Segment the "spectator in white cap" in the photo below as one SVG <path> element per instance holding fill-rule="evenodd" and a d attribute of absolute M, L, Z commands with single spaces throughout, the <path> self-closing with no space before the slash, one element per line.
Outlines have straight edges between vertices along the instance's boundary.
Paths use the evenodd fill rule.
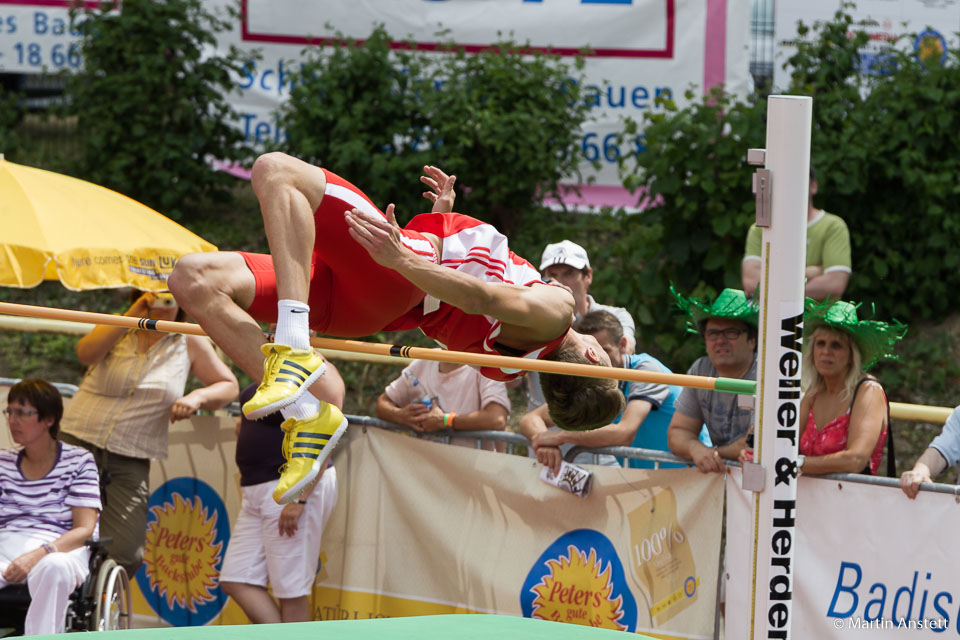
<path fill-rule="evenodd" d="M 636 346 L 634 319 L 626 309 L 597 303 L 588 292 L 592 279 L 593 273 L 587 253 L 583 247 L 569 240 L 563 240 L 556 243 L 548 244 L 542 254 L 539 270 L 545 281 L 554 281 L 567 287 L 572 291 L 575 300 L 574 321 L 578 321 L 588 313 L 596 311 L 606 311 L 614 315 L 621 324 L 626 342 L 623 353 L 633 354 Z M 537 372 L 530 371 L 525 377 L 526 390 L 528 402 L 527 410 L 531 411 L 545 403 Z M 616 463 L 616 459 L 609 455 L 611 464 Z"/>
<path fill-rule="evenodd" d="M 626 353 L 633 353 L 636 345 L 634 320 L 626 309 L 597 303 L 588 292 L 592 279 L 593 273 L 587 253 L 580 245 L 568 240 L 547 245 L 542 254 L 539 270 L 546 279 L 557 281 L 571 289 L 575 300 L 575 321 L 590 312 L 602 310 L 612 313 L 621 322 L 624 337 L 628 340 Z"/>

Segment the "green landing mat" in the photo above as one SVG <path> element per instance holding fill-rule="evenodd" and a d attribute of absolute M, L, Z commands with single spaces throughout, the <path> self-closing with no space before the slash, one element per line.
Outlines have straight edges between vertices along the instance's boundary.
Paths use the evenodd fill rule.
<path fill-rule="evenodd" d="M 625 639 L 622 632 L 512 616 L 477 614 L 460 614 L 364 620 L 330 621 L 265 625 L 222 625 L 199 627 L 140 629 L 97 633 L 96 640 L 266 640 L 422 640 L 442 639 L 459 640 L 605 640 Z M 631 637 L 652 639 L 648 636 L 635 635 Z M 59 638 L 63 637 L 51 635 L 36 637 Z"/>

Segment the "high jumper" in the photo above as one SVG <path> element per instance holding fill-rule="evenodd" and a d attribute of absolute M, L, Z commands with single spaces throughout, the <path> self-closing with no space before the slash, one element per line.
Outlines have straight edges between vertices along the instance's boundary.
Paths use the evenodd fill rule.
<path fill-rule="evenodd" d="M 267 153 L 255 161 L 251 181 L 261 206 L 271 256 L 241 252 L 199 253 L 182 257 L 168 280 L 171 292 L 207 333 L 249 376 L 263 379 L 256 394 L 242 409 L 252 419 L 280 410 L 284 417 L 286 466 L 273 496 L 281 504 L 294 499 L 312 482 L 348 424 L 339 410 L 323 400 L 331 393 L 323 376 L 324 360 L 310 348 L 309 330 L 339 337 L 361 337 L 385 330 L 419 329 L 448 349 L 610 366 L 609 359 L 594 338 L 571 330 L 575 301 L 567 288 L 545 283 L 531 264 L 509 250 L 507 238 L 490 225 L 453 211 L 455 177 L 429 166 L 420 180 L 430 188 L 424 195 L 433 202 L 432 212 L 415 216 L 403 229 L 396 222 L 392 203 L 383 214 L 358 188 L 329 171 L 281 153 Z M 541 381 L 554 423 L 589 428 L 610 423 L 623 408 L 623 399 L 614 380 L 545 374 Z M 500 380 L 514 379 L 522 371 L 482 368 L 483 375 Z M 277 322 L 275 342 L 264 344 L 259 322 Z"/>

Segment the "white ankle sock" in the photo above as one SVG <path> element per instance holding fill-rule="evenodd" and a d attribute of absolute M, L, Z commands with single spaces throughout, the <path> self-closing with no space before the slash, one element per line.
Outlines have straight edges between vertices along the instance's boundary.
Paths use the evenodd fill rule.
<path fill-rule="evenodd" d="M 321 406 L 321 401 L 307 391 L 295 402 L 282 409 L 281 413 L 284 419 L 293 418 L 299 420 L 310 418 L 317 414 L 320 410 Z"/>
<path fill-rule="evenodd" d="M 284 299 L 278 301 L 278 317 L 275 338 L 275 343 L 288 346 L 300 350 L 310 349 L 309 322 L 309 305 L 296 300 Z"/>

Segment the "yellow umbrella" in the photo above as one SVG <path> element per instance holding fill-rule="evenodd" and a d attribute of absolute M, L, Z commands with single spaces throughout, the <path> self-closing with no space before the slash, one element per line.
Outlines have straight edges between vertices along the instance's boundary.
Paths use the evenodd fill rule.
<path fill-rule="evenodd" d="M 188 253 L 218 250 L 215 246 L 145 205 L 109 189 L 71 177 L 6 161 L 0 153 L 0 285 L 27 288 L 39 285 L 42 280 L 58 280 L 66 287 L 73 290 L 131 286 L 144 290 L 161 290 L 166 288 L 166 280 L 178 259 Z"/>

